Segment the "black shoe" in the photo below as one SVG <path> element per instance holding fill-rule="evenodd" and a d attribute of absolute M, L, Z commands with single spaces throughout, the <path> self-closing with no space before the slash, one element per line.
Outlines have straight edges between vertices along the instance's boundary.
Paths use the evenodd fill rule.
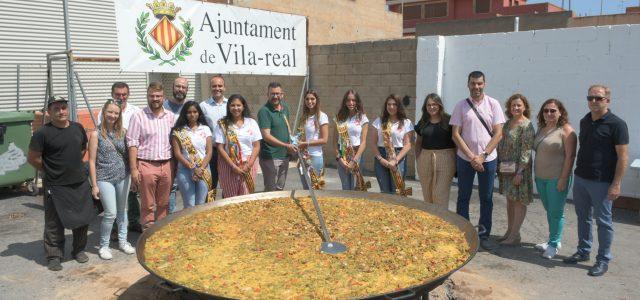
<path fill-rule="evenodd" d="M 600 261 L 597 261 L 594 265 L 594 266 L 589 269 L 588 274 L 588 275 L 593 276 L 595 277 L 604 275 L 608 270 L 608 264 L 604 262 Z"/>
<path fill-rule="evenodd" d="M 62 270 L 62 267 L 60 258 L 54 258 L 49 260 L 48 259 L 48 263 L 47 268 L 51 271 L 58 271 Z"/>
<path fill-rule="evenodd" d="M 480 241 L 480 247 L 485 250 L 488 251 L 494 250 L 496 247 L 497 246 L 493 243 L 487 238 L 481 238 Z"/>
<path fill-rule="evenodd" d="M 588 254 L 586 255 L 581 254 L 577 252 L 571 256 L 567 258 L 563 259 L 563 262 L 567 264 L 576 264 L 579 262 L 581 262 L 588 261 L 590 258 Z"/>
<path fill-rule="evenodd" d="M 89 258 L 84 251 L 82 251 L 73 256 L 73 258 L 79 263 L 84 263 L 88 262 Z"/>

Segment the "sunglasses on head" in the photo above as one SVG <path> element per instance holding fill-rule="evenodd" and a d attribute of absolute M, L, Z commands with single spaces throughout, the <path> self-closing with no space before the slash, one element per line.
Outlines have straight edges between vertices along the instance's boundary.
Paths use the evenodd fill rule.
<path fill-rule="evenodd" d="M 557 109 L 543 109 L 543 113 L 554 113 L 558 111 Z"/>
<path fill-rule="evenodd" d="M 109 99 L 108 101 L 107 99 L 107 104 L 114 104 L 118 106 L 121 106 L 122 104 L 122 100 L 116 99 Z"/>
<path fill-rule="evenodd" d="M 600 102 L 604 100 L 604 99 L 608 99 L 606 97 L 598 96 L 588 96 L 586 97 L 588 102 L 590 102 L 594 100 L 598 102 Z"/>

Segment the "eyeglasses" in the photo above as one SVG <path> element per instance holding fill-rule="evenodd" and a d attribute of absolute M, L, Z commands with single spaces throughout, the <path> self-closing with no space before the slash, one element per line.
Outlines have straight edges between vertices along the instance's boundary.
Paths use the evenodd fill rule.
<path fill-rule="evenodd" d="M 604 99 L 608 99 L 606 97 L 598 96 L 587 96 L 586 98 L 588 102 L 590 102 L 594 100 L 598 102 L 600 102 L 604 100 Z"/>
<path fill-rule="evenodd" d="M 284 93 L 270 93 L 269 95 L 272 97 L 280 97 L 284 95 Z"/>
<path fill-rule="evenodd" d="M 557 112 L 557 109 L 543 109 L 543 113 L 553 113 Z"/>

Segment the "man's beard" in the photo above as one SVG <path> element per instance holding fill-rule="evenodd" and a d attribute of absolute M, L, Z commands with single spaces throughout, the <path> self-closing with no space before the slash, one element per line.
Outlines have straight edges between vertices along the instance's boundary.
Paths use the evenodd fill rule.
<path fill-rule="evenodd" d="M 174 91 L 173 94 L 174 99 L 180 101 L 184 101 L 186 98 L 186 93 L 178 91 Z"/>

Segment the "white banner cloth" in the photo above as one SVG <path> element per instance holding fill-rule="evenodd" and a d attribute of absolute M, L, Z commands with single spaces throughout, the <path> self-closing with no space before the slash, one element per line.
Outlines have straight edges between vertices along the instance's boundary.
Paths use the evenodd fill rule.
<path fill-rule="evenodd" d="M 306 17 L 300 16 L 198 1 L 184 0 L 167 1 L 163 0 L 114 0 L 118 35 L 120 63 L 122 71 L 141 72 L 189 73 L 254 74 L 305 76 L 307 67 L 306 45 L 307 47 Z"/>

